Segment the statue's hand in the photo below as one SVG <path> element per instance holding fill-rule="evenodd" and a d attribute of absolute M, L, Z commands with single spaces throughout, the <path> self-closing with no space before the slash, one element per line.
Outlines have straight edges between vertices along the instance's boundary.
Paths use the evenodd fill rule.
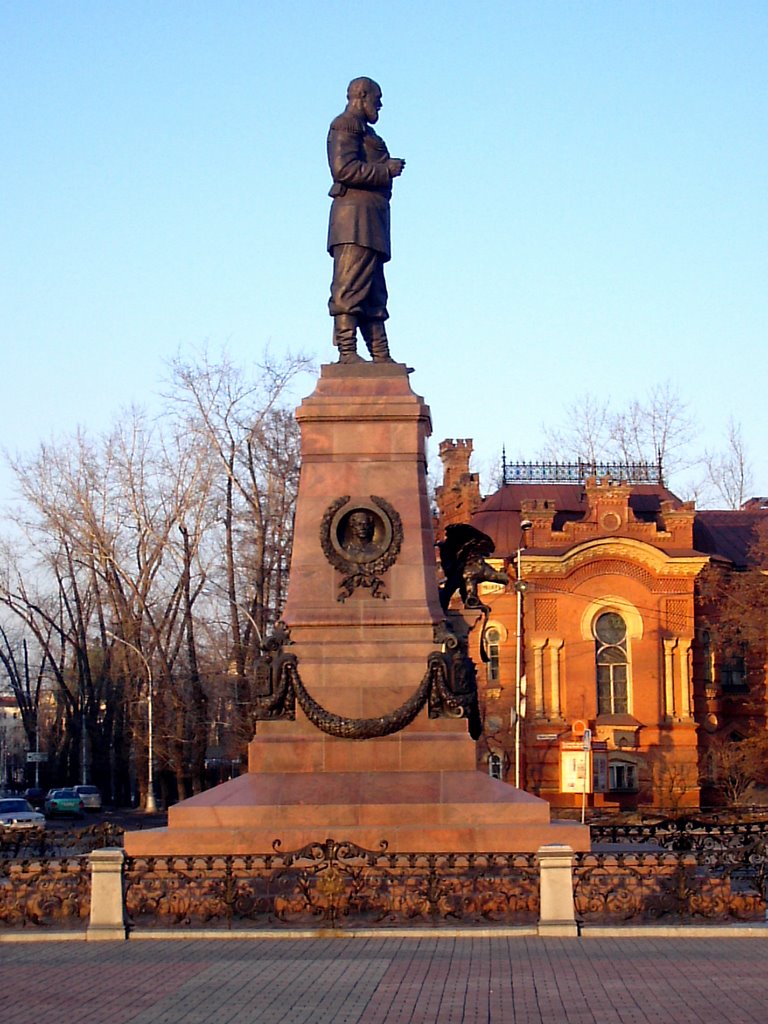
<path fill-rule="evenodd" d="M 401 175 L 405 165 L 405 160 L 396 158 L 387 160 L 387 165 L 390 177 L 396 177 Z"/>

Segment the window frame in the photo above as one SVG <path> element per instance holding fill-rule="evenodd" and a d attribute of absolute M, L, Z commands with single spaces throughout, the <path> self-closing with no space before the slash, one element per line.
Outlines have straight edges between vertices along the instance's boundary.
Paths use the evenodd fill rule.
<path fill-rule="evenodd" d="M 500 678 L 500 668 L 502 637 L 501 632 L 497 626 L 494 625 L 486 628 L 483 639 L 486 657 L 486 679 L 488 683 L 498 682 Z"/>
<path fill-rule="evenodd" d="M 723 694 L 743 694 L 749 691 L 747 660 L 747 645 L 742 643 L 737 650 L 723 651 L 719 660 L 718 671 L 720 689 Z"/>
<path fill-rule="evenodd" d="M 609 760 L 608 767 L 608 791 L 615 793 L 637 793 L 639 790 L 638 765 L 634 762 L 622 759 Z M 625 785 L 617 785 L 617 770 L 627 774 L 628 779 Z"/>
<path fill-rule="evenodd" d="M 629 643 L 629 626 L 625 617 L 615 609 L 608 607 L 600 609 L 592 624 L 592 633 L 595 645 L 594 664 L 597 714 L 598 718 L 610 715 L 630 715 L 632 710 L 631 666 Z M 608 616 L 613 616 L 621 621 L 623 628 L 623 636 L 619 642 L 611 642 L 599 636 L 599 623 Z M 608 701 L 607 706 L 600 690 L 604 689 L 606 680 L 601 678 L 606 669 L 608 677 Z M 600 659 L 601 655 L 611 654 L 613 652 L 623 655 L 623 659 L 616 657 Z M 617 695 L 617 691 L 623 688 L 624 692 L 623 696 Z"/>
<path fill-rule="evenodd" d="M 502 781 L 503 781 L 503 773 L 504 765 L 502 756 L 496 753 L 489 753 L 487 763 L 489 777 Z"/>

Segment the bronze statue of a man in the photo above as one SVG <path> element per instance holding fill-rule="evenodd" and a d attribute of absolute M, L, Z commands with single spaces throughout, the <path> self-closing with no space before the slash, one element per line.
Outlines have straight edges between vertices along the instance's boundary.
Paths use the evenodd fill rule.
<path fill-rule="evenodd" d="M 334 344 L 339 350 L 341 363 L 362 362 L 357 353 L 356 333 L 359 328 L 374 362 L 391 362 L 384 322 L 387 318 L 387 294 L 383 266 L 390 258 L 390 202 L 393 179 L 402 173 L 406 161 L 391 158 L 384 142 L 369 126 L 377 122 L 382 103 L 380 87 L 370 78 L 353 79 L 348 88 L 346 110 L 331 122 L 327 143 L 328 159 L 334 183 L 329 193 L 333 200 L 329 221 L 328 248 L 334 262 L 329 310 L 334 319 Z"/>

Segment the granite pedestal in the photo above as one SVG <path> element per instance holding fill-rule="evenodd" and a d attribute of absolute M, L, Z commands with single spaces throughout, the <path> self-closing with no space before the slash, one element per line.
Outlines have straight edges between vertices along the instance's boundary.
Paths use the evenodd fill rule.
<path fill-rule="evenodd" d="M 429 408 L 412 390 L 403 364 L 324 365 L 316 389 L 296 411 L 302 438 L 302 462 L 289 590 L 283 615 L 303 685 L 323 710 L 348 721 L 388 716 L 412 697 L 425 675 L 428 655 L 440 647 L 433 630 L 445 617 L 438 600 L 433 529 L 427 489 L 425 444 L 431 430 Z M 330 838 L 377 850 L 383 840 L 391 851 L 457 852 L 532 851 L 545 844 L 560 843 L 581 851 L 590 848 L 587 829 L 571 822 L 551 823 L 548 803 L 476 770 L 475 747 L 463 718 L 430 718 L 425 707 L 409 725 L 394 734 L 370 739 L 339 738 L 319 730 L 297 706 L 294 721 L 259 721 L 249 749 L 248 774 L 171 807 L 168 828 L 125 835 L 128 854 L 267 852 L 277 838 L 285 851 Z M 328 532 L 335 508 L 378 508 L 381 500 L 395 515 L 382 517 L 395 526 L 399 548 L 394 563 L 379 575 L 380 587 L 348 584 L 328 556 Z"/>

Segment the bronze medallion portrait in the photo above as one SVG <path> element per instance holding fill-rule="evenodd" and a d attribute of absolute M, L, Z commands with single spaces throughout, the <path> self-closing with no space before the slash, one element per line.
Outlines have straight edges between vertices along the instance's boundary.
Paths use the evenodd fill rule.
<path fill-rule="evenodd" d="M 373 597 L 386 598 L 382 576 L 395 562 L 400 550 L 403 534 L 401 519 L 395 509 L 383 498 L 372 495 L 367 499 L 352 499 L 348 496 L 340 497 L 327 509 L 322 521 L 320 534 L 321 544 L 327 559 L 343 576 L 338 600 L 343 602 L 358 588 L 369 589 Z"/>

